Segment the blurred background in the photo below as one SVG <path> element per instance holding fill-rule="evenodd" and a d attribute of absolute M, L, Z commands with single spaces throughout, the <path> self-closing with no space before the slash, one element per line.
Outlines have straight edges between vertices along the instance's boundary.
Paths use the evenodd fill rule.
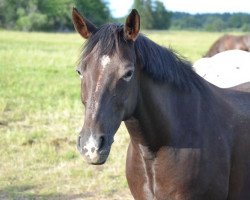
<path fill-rule="evenodd" d="M 97 26 L 111 21 L 124 22 L 124 17 L 132 8 L 136 8 L 141 13 L 142 29 L 169 29 L 180 30 L 187 29 L 191 30 L 218 31 L 233 30 L 250 31 L 249 9 L 247 0 L 232 1 L 220 0 L 219 1 L 213 0 L 209 1 L 201 0 L 180 0 L 176 1 L 172 0 L 165 0 L 161 1 L 153 0 L 130 0 L 126 1 L 104 0 L 29 0 L 0 0 L 0 27 L 4 29 L 9 29 L 25 31 L 72 31 L 73 29 L 70 10 L 73 6 L 77 7 L 86 17 L 91 19 Z"/>
<path fill-rule="evenodd" d="M 76 149 L 76 139 L 83 123 L 84 117 L 84 108 L 81 103 L 80 96 L 80 78 L 74 71 L 85 41 L 74 31 L 71 19 L 71 10 L 74 5 L 81 13 L 98 26 L 110 22 L 123 23 L 128 12 L 133 8 L 137 8 L 141 16 L 141 32 L 154 41 L 161 45 L 174 49 L 192 62 L 202 57 L 216 40 L 225 34 L 242 35 L 250 34 L 250 17 L 249 0 L 167 0 L 163 1 L 149 0 L 129 0 L 123 1 L 107 0 L 0 0 L 0 199 L 118 199 L 133 199 L 129 191 L 125 176 L 125 170 L 126 152 L 129 141 L 129 136 L 123 123 L 115 136 L 115 140 L 108 160 L 103 166 L 93 166 L 86 164 Z"/>

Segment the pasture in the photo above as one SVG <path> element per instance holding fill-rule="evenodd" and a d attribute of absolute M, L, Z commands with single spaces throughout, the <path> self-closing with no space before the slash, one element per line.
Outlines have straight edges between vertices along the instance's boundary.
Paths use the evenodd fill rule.
<path fill-rule="evenodd" d="M 130 140 L 123 124 L 116 135 L 108 161 L 102 166 L 91 166 L 86 164 L 76 149 L 76 139 L 83 123 L 84 111 L 80 98 L 80 80 L 75 71 L 83 40 L 77 33 L 64 34 L 58 33 L 28 33 L 0 31 L 0 199 L 124 199 L 133 199 L 128 189 L 125 174 L 125 164 L 127 145 Z M 195 61 L 204 55 L 211 45 L 222 33 L 193 32 L 183 31 L 179 32 L 171 31 L 142 31 L 151 39 L 159 44 L 172 48 L 191 61 Z"/>

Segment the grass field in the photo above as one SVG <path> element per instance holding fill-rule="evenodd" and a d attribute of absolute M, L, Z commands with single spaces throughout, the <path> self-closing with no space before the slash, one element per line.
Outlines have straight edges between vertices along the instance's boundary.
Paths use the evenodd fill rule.
<path fill-rule="evenodd" d="M 75 141 L 83 122 L 83 107 L 80 101 L 80 81 L 75 72 L 75 68 L 83 40 L 76 34 L 28 33 L 0 31 L 0 199 L 124 199 L 132 199 L 125 178 L 125 165 L 126 151 L 129 139 L 124 126 L 120 128 L 116 135 L 109 158 L 106 164 L 102 166 L 90 166 L 83 161 L 76 149 Z M 147 36 L 160 44 L 171 47 L 192 61 L 196 60 L 204 54 L 215 39 L 223 33 L 187 32 L 164 32 L 153 32 L 144 32 Z"/>

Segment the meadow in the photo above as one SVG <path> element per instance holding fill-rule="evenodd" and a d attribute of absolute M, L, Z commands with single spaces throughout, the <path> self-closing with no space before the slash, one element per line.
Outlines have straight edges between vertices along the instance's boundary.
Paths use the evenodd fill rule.
<path fill-rule="evenodd" d="M 132 199 L 127 184 L 125 176 L 125 168 L 126 152 L 129 141 L 129 136 L 123 123 L 116 134 L 115 139 L 108 161 L 103 166 L 93 166 L 86 164 L 76 149 L 76 139 L 83 123 L 84 115 L 84 108 L 80 100 L 80 80 L 75 69 L 84 41 L 80 36 L 75 33 L 64 34 L 60 33 L 35 33 L 0 31 L 0 199 L 85 199 L 89 200 L 96 199 Z M 159 44 L 172 48 L 191 61 L 197 60 L 207 51 L 210 46 L 222 33 L 216 33 L 185 31 L 142 31 L 150 38 Z"/>

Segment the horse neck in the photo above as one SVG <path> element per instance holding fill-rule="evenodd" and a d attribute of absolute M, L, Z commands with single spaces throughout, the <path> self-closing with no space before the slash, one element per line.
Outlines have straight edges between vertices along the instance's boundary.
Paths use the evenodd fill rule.
<path fill-rule="evenodd" d="M 150 147 L 151 150 L 156 151 L 162 146 L 186 147 L 195 147 L 200 144 L 198 139 L 194 140 L 193 138 L 197 137 L 198 131 L 200 124 L 200 120 L 203 110 L 208 110 L 214 102 L 211 98 L 206 97 L 211 95 L 204 96 L 203 93 L 212 93 L 209 86 L 205 87 L 202 93 L 197 89 L 190 91 L 182 91 L 169 84 L 158 83 L 152 80 L 146 75 L 141 75 L 139 96 L 135 114 L 135 118 L 137 118 L 140 129 L 142 139 L 142 143 Z"/>

